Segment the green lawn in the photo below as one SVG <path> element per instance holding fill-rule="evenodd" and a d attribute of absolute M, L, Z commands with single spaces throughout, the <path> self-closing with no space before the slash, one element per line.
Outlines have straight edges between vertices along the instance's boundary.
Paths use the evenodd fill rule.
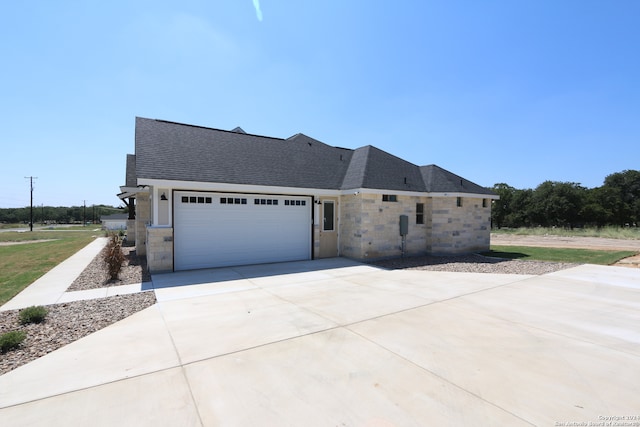
<path fill-rule="evenodd" d="M 633 251 L 613 251 L 582 249 L 558 248 L 525 247 L 523 246 L 496 246 L 492 245 L 490 252 L 484 252 L 483 255 L 502 258 L 545 261 L 576 263 L 585 263 L 607 265 L 613 264 L 621 259 L 637 254 Z"/>
<path fill-rule="evenodd" d="M 21 232 L 0 232 L 0 242 L 54 239 L 47 242 L 37 242 L 6 246 L 0 246 L 0 305 L 5 303 L 22 290 L 55 266 L 81 249 L 102 233 L 93 229 L 85 230 L 64 230 Z"/>

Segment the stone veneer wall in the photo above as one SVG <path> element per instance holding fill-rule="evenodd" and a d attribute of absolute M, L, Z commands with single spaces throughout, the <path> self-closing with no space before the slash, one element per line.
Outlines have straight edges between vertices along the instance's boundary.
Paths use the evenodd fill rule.
<path fill-rule="evenodd" d="M 400 215 L 407 215 L 409 220 L 409 231 L 406 237 L 405 256 L 426 254 L 427 250 L 427 238 L 429 223 L 429 201 L 427 197 L 405 196 L 397 195 L 397 202 L 382 202 L 382 194 L 359 194 L 341 196 L 341 210 L 342 220 L 340 224 L 340 255 L 358 259 L 377 259 L 401 256 L 402 239 L 399 233 L 399 223 Z M 425 203 L 425 224 L 416 224 L 416 203 Z"/>
<path fill-rule="evenodd" d="M 136 200 L 136 220 L 135 230 L 136 252 L 139 255 L 146 255 L 146 226 L 151 222 L 151 214 L 150 197 L 149 193 L 138 193 Z"/>
<path fill-rule="evenodd" d="M 462 198 L 462 206 L 458 207 L 456 197 L 437 197 L 432 199 L 431 218 L 431 224 L 430 253 L 438 255 L 467 253 L 476 251 L 489 250 L 490 242 L 490 219 L 491 215 L 490 202 L 485 209 L 482 205 L 482 198 Z"/>
<path fill-rule="evenodd" d="M 131 244 L 135 244 L 136 240 L 136 221 L 134 220 L 128 219 L 127 222 L 127 241 Z"/>
<path fill-rule="evenodd" d="M 424 212 L 425 232 L 425 237 L 426 241 L 425 248 L 425 254 L 432 254 L 432 244 L 433 222 L 433 198 L 427 197 L 425 200 Z"/>
<path fill-rule="evenodd" d="M 340 255 L 352 258 L 359 259 L 363 258 L 361 249 L 362 243 L 362 217 L 361 213 L 362 199 L 359 195 L 347 195 L 340 197 L 339 202 L 341 206 L 340 214 L 341 218 L 339 225 L 339 247 Z"/>
<path fill-rule="evenodd" d="M 154 227 L 150 226 L 146 228 L 147 264 L 148 269 L 151 273 L 168 272 L 173 271 L 173 228 L 169 227 Z"/>

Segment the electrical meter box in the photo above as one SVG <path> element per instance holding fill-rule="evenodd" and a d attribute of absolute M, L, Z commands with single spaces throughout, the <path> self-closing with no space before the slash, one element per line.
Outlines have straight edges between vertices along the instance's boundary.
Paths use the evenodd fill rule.
<path fill-rule="evenodd" d="M 406 215 L 400 215 L 400 223 L 399 221 L 400 235 L 405 237 L 408 233 L 408 216 Z"/>

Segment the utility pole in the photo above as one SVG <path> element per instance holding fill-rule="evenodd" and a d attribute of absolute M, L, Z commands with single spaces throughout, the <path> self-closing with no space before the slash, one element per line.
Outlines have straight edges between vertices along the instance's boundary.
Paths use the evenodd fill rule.
<path fill-rule="evenodd" d="M 30 179 L 30 227 L 30 231 L 33 231 L 33 189 L 34 191 L 33 183 L 33 179 L 37 179 L 37 177 L 29 176 L 30 177 L 25 177 L 25 179 Z"/>
<path fill-rule="evenodd" d="M 83 228 L 86 224 L 86 200 L 83 200 Z"/>

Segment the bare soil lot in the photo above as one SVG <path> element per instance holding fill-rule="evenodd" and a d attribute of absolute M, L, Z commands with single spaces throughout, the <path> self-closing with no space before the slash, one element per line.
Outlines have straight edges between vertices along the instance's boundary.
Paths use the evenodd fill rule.
<path fill-rule="evenodd" d="M 640 252 L 640 240 L 631 240 L 617 239 L 575 236 L 575 237 L 554 236 L 550 235 L 545 236 L 531 235 L 516 235 L 497 233 L 491 233 L 491 245 L 518 246 L 548 247 L 567 248 L 576 248 L 600 250 L 634 250 Z"/>

